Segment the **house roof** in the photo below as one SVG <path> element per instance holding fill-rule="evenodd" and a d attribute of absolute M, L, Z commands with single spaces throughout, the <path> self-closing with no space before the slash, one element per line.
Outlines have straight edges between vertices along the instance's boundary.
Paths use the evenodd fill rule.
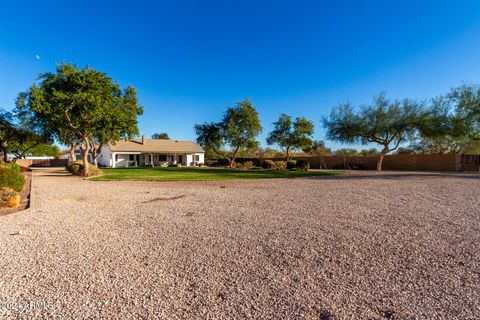
<path fill-rule="evenodd" d="M 151 139 L 142 138 L 136 139 L 122 140 L 118 141 L 114 144 L 109 144 L 110 149 L 114 152 L 136 152 L 159 153 L 204 153 L 203 149 L 192 141 L 186 140 L 175 140 L 155 139 Z"/>

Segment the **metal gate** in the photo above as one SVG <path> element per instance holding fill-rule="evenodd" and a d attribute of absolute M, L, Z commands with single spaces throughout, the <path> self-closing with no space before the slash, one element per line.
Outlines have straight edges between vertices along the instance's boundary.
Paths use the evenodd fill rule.
<path fill-rule="evenodd" d="M 480 155 L 462 155 L 461 158 L 461 171 L 468 172 L 480 172 Z"/>

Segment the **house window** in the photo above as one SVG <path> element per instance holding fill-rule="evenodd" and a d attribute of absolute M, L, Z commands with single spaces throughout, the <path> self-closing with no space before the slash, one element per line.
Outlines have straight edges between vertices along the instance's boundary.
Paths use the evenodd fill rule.
<path fill-rule="evenodd" d="M 129 156 L 129 161 L 135 161 L 135 155 L 131 154 Z"/>
<path fill-rule="evenodd" d="M 162 162 L 166 162 L 167 160 L 166 155 L 159 155 L 159 161 Z"/>
<path fill-rule="evenodd" d="M 199 155 L 194 155 L 194 161 L 197 162 L 200 160 L 200 159 Z"/>
<path fill-rule="evenodd" d="M 118 162 L 118 154 L 116 154 L 115 157 L 115 161 Z"/>

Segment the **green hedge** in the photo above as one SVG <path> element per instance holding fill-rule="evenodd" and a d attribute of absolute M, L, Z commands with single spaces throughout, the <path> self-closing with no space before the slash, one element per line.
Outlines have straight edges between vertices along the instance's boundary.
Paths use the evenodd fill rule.
<path fill-rule="evenodd" d="M 13 189 L 15 191 L 19 192 L 22 190 L 25 183 L 25 179 L 23 175 L 18 171 L 10 166 L 2 166 L 4 167 L 0 167 L 0 187 Z"/>
<path fill-rule="evenodd" d="M 287 169 L 296 169 L 297 161 L 295 160 L 291 160 L 287 161 Z"/>
<path fill-rule="evenodd" d="M 266 159 L 268 160 L 264 160 L 262 164 L 262 168 L 267 169 L 275 169 L 276 167 L 275 162 L 271 160 L 270 160 Z"/>
<path fill-rule="evenodd" d="M 305 160 L 298 160 L 296 164 L 297 169 L 301 171 L 308 171 L 310 167 L 310 163 Z"/>

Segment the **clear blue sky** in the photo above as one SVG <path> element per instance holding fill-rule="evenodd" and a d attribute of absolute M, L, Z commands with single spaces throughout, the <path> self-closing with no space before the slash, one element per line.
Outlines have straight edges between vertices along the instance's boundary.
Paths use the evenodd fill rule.
<path fill-rule="evenodd" d="M 54 70 L 55 64 L 63 60 L 81 65 L 89 65 L 108 74 L 123 86 L 132 85 L 137 88 L 139 99 L 146 111 L 140 120 L 141 133 L 168 132 L 175 139 L 194 139 L 193 124 L 218 120 L 226 107 L 248 95 L 259 111 L 265 132 L 260 138 L 262 144 L 274 121 L 282 111 L 295 116 L 304 116 L 314 121 L 317 127 L 315 138 L 324 138 L 320 120 L 338 103 L 348 100 L 356 104 L 367 102 L 380 91 L 386 91 L 389 97 L 426 99 L 445 92 L 451 87 L 465 83 L 480 82 L 480 1 L 252 1 L 246 0 L 124 1 L 1 1 L 0 8 L 0 107 L 11 110 L 17 93 L 31 85 L 39 73 Z M 339 146 L 327 141 L 330 146 Z"/>

